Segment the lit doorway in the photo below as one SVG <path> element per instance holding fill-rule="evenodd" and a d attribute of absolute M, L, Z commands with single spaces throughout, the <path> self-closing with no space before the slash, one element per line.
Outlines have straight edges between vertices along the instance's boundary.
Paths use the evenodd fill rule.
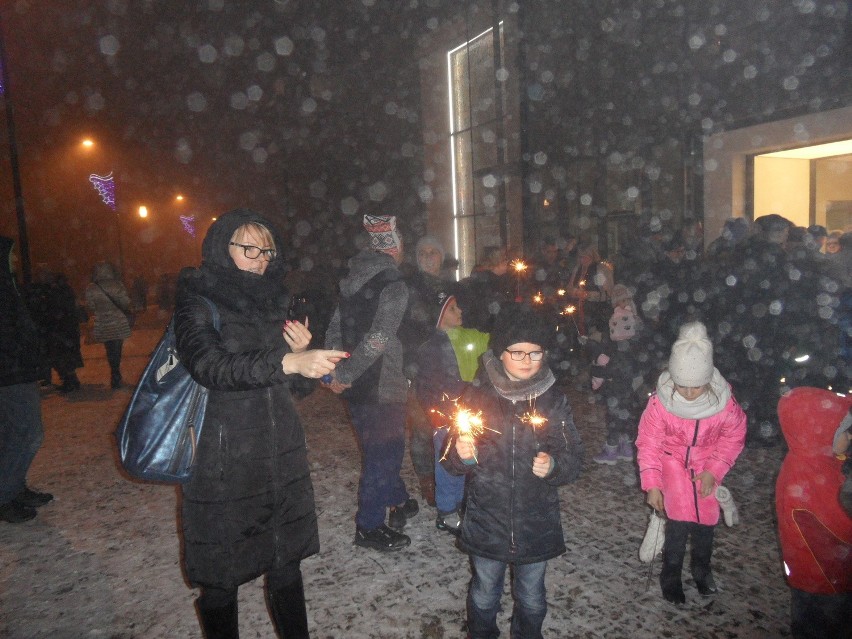
<path fill-rule="evenodd" d="M 815 224 L 823 226 L 828 230 L 843 230 L 852 224 L 852 138 L 824 144 L 795 148 L 752 156 L 747 171 L 752 178 L 746 183 L 752 192 L 746 196 L 750 206 L 749 217 L 753 218 L 768 214 L 782 215 L 798 226 L 806 227 Z"/>

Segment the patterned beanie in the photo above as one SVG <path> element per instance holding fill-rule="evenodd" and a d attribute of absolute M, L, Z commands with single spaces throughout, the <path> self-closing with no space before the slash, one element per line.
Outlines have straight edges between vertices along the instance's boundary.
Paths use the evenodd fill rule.
<path fill-rule="evenodd" d="M 636 331 L 638 320 L 632 308 L 628 307 L 616 307 L 609 321 L 609 328 L 611 340 L 616 342 L 630 339 L 636 335 Z"/>
<path fill-rule="evenodd" d="M 396 231 L 396 216 L 384 216 L 364 215 L 363 223 L 370 236 L 371 248 L 376 251 L 386 252 L 394 255 L 398 255 L 401 249 L 402 243 L 400 238 Z"/>
<path fill-rule="evenodd" d="M 677 341 L 673 344 L 668 366 L 668 370 L 675 384 L 685 387 L 701 387 L 709 383 L 712 379 L 714 370 L 713 359 L 713 348 L 705 327 L 701 322 L 692 322 L 681 326 Z"/>

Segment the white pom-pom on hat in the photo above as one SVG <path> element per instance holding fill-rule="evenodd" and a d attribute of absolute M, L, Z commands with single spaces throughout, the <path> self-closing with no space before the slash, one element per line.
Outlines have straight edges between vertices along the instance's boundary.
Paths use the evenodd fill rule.
<path fill-rule="evenodd" d="M 706 328 L 701 322 L 692 322 L 681 326 L 677 341 L 673 345 L 669 361 L 668 369 L 675 384 L 685 387 L 701 387 L 709 383 L 712 379 L 714 370 L 713 359 L 713 348 L 708 336 Z"/>

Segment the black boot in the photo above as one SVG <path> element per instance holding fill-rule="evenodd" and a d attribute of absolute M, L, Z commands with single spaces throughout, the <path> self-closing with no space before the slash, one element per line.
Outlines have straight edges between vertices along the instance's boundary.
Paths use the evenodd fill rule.
<path fill-rule="evenodd" d="M 205 639 L 239 639 L 238 608 L 236 597 L 230 602 L 214 607 L 207 607 L 201 596 L 196 603 L 198 615 Z"/>
<path fill-rule="evenodd" d="M 696 524 L 693 528 L 691 544 L 691 573 L 700 594 L 706 596 L 714 594 L 717 590 L 710 567 L 714 534 L 714 526 Z"/>
<path fill-rule="evenodd" d="M 309 639 L 309 635 L 303 581 L 300 574 L 298 579 L 290 584 L 275 588 L 266 587 L 266 598 L 273 624 L 280 639 Z"/>
<path fill-rule="evenodd" d="M 681 575 L 687 540 L 689 532 L 689 522 L 683 522 L 669 519 L 666 525 L 664 546 L 662 552 L 662 568 L 660 576 L 660 583 L 663 596 L 667 601 L 677 604 L 685 604 L 685 595 L 683 591 Z"/>

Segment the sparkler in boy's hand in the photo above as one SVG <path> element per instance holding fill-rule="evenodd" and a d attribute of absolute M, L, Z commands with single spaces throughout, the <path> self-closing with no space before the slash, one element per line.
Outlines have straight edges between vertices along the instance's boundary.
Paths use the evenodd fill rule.
<path fill-rule="evenodd" d="M 446 419 L 448 429 L 455 429 L 457 435 L 456 440 L 463 442 L 463 446 L 472 453 L 466 457 L 476 459 L 476 439 L 486 430 L 496 431 L 487 427 L 483 421 L 481 411 L 473 411 L 459 404 L 458 399 L 450 400 L 445 396 L 443 401 L 452 401 L 453 409 L 450 416 L 434 408 L 430 411 Z M 445 459 L 453 438 L 447 438 L 447 446 L 442 454 L 441 459 Z"/>
<path fill-rule="evenodd" d="M 540 434 L 541 430 L 548 420 L 534 409 L 525 413 L 520 416 L 520 422 L 531 425 L 535 438 L 537 452 L 541 450 Z"/>

